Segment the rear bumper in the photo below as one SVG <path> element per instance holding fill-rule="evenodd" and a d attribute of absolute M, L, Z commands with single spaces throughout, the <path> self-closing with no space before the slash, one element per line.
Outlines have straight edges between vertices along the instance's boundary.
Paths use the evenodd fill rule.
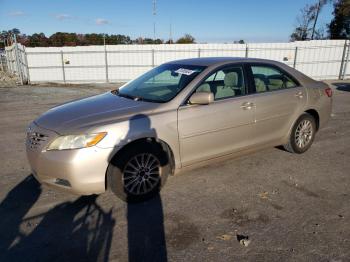
<path fill-rule="evenodd" d="M 328 123 L 331 117 L 333 100 L 333 97 L 329 98 L 330 97 L 323 96 L 321 99 L 319 108 L 318 113 L 319 111 L 319 116 L 320 120 L 319 127 L 320 129 L 326 126 Z"/>
<path fill-rule="evenodd" d="M 105 190 L 105 175 L 113 149 L 114 148 L 102 149 L 96 146 L 88 148 L 72 150 L 52 151 L 45 151 L 46 145 L 58 135 L 50 134 L 51 131 L 35 126 L 34 128 L 40 128 L 40 132 L 47 134 L 50 139 L 36 148 L 32 148 L 27 142 L 26 149 L 27 157 L 34 176 L 40 183 L 81 195 L 86 195 L 103 193 Z"/>

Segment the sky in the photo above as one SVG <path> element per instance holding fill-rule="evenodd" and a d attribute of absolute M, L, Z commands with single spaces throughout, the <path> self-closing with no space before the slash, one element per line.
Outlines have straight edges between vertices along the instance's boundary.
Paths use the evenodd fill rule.
<path fill-rule="evenodd" d="M 167 40 L 171 32 L 174 40 L 187 33 L 194 36 L 198 43 L 231 43 L 236 40 L 243 39 L 247 42 L 287 42 L 292 31 L 296 24 L 296 17 L 300 9 L 307 4 L 315 3 L 316 0 L 174 0 L 157 0 L 156 9 L 156 15 L 153 15 L 153 0 L 20 0 L 0 0 L 0 30 L 8 30 L 17 27 L 22 33 L 29 34 L 42 32 L 49 36 L 56 32 L 95 33 L 120 34 L 128 35 L 133 38 L 142 37 L 148 37 L 153 38 L 153 24 L 156 23 L 156 37 Z M 328 4 L 321 12 L 318 25 L 325 25 L 331 21 L 332 6 Z"/>

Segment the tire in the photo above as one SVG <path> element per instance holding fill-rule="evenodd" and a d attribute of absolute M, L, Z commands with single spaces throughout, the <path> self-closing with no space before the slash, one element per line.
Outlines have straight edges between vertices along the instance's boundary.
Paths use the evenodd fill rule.
<path fill-rule="evenodd" d="M 286 151 L 299 154 L 306 152 L 311 146 L 314 140 L 317 129 L 316 128 L 316 123 L 314 117 L 307 113 L 303 113 L 298 119 L 295 123 L 293 127 L 289 138 L 289 142 L 283 146 Z"/>
<path fill-rule="evenodd" d="M 158 194 L 161 189 L 165 184 L 168 176 L 172 171 L 170 158 L 168 158 L 168 154 L 161 145 L 151 142 L 146 141 L 135 145 L 132 145 L 115 156 L 110 163 L 107 170 L 107 187 L 119 198 L 127 202 L 138 202 L 146 200 Z"/>

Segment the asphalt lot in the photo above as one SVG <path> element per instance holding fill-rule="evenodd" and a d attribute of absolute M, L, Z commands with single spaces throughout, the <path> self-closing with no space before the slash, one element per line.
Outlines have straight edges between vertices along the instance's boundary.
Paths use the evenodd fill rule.
<path fill-rule="evenodd" d="M 62 102 L 103 92 L 111 87 L 46 87 L 40 86 L 8 88 L 0 88 L 0 150 L 1 154 L 0 185 L 0 261 L 205 261 L 350 261 L 350 81 L 334 86 L 334 105 L 332 118 L 328 126 L 319 132 L 311 149 L 303 155 L 296 155 L 274 148 L 236 159 L 195 170 L 170 178 L 159 196 L 145 203 L 126 204 L 108 192 L 99 196 L 81 197 L 42 187 L 30 176 L 30 170 L 26 161 L 24 145 L 26 125 L 41 113 Z M 249 237 L 248 247 L 243 245 L 237 240 L 241 235 Z"/>

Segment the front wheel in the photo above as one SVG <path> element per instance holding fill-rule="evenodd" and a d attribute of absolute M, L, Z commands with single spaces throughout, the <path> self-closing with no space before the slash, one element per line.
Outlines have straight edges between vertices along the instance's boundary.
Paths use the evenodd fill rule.
<path fill-rule="evenodd" d="M 171 173 L 171 166 L 167 154 L 163 149 L 161 145 L 149 143 L 145 143 L 137 146 L 133 146 L 129 148 L 121 154 L 112 159 L 107 171 L 108 187 L 116 196 L 123 200 L 128 202 L 141 201 L 145 200 L 157 194 L 165 183 L 168 175 Z"/>
<path fill-rule="evenodd" d="M 284 145 L 284 148 L 288 151 L 292 153 L 296 153 L 300 154 L 303 153 L 308 150 L 311 146 L 313 142 L 316 132 L 316 125 L 315 120 L 310 114 L 304 113 L 298 119 L 294 125 L 291 132 L 288 144 Z"/>

